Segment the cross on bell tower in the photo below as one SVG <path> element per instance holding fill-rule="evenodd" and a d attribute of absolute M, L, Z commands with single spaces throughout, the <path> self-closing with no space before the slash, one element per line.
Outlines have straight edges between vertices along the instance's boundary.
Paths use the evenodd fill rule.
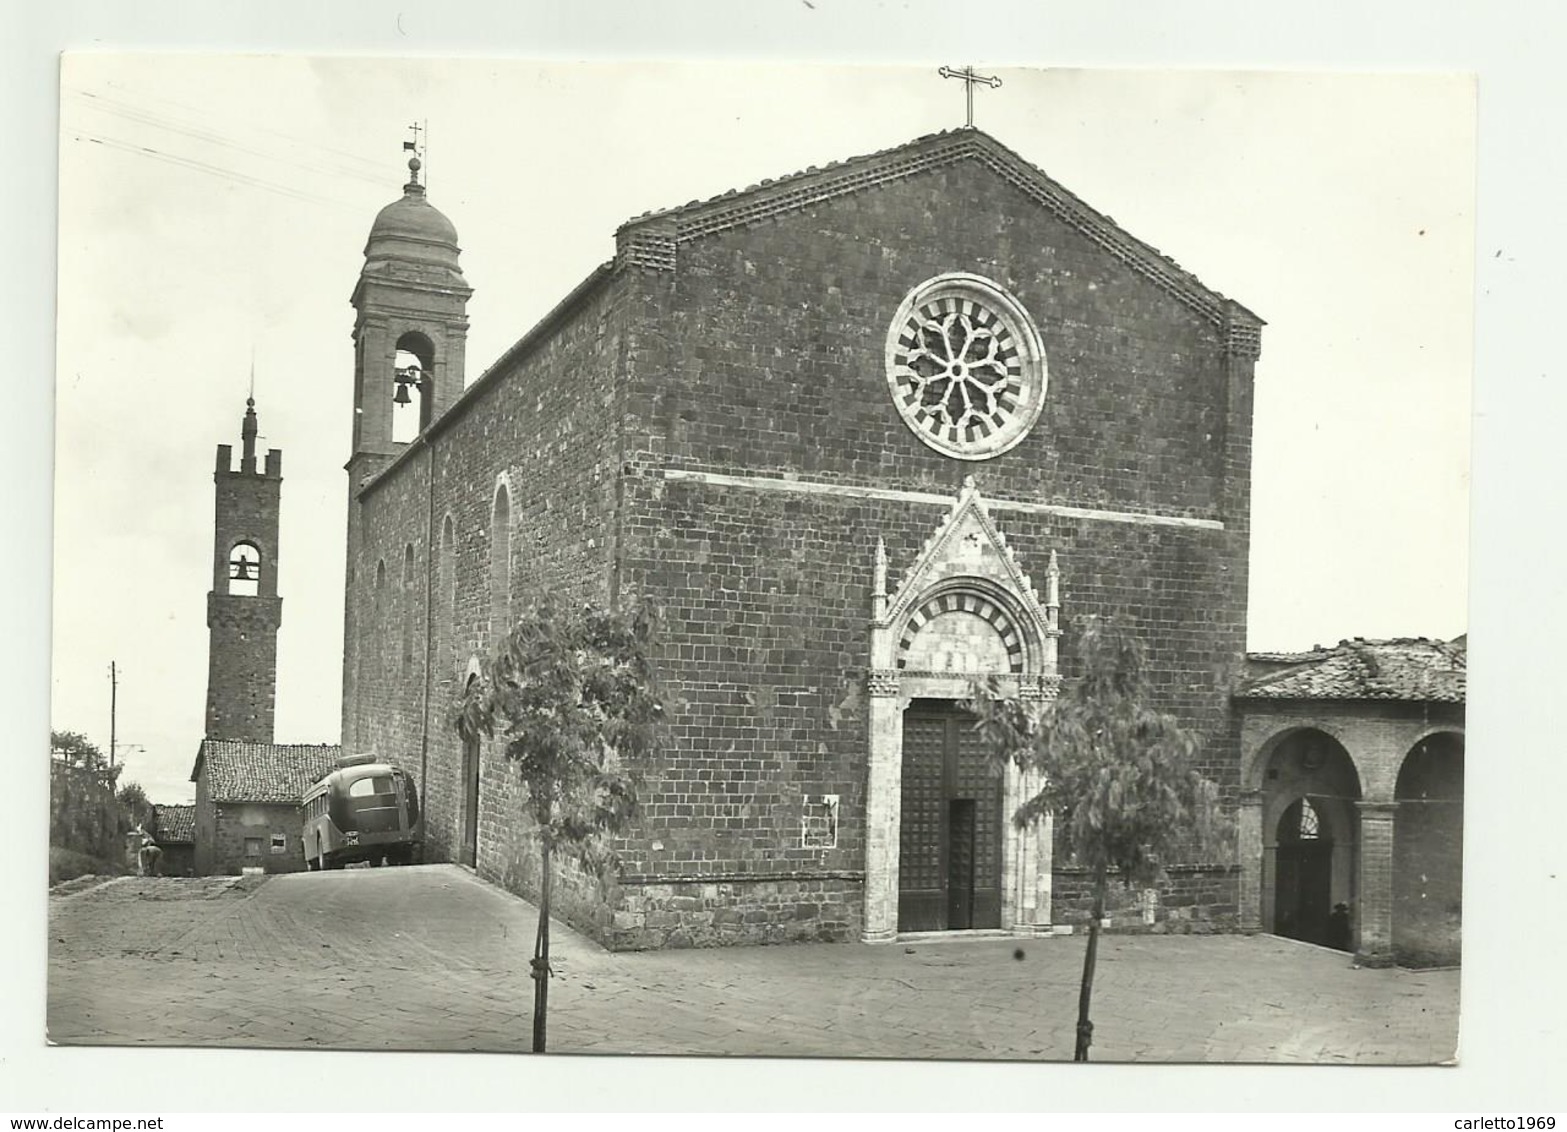
<path fill-rule="evenodd" d="M 976 73 L 971 65 L 966 65 L 961 71 L 944 66 L 938 72 L 942 78 L 959 78 L 965 83 L 967 115 L 965 124 L 971 128 L 974 124 L 974 101 L 973 97 L 975 85 L 982 84 L 994 89 L 1002 85 L 1001 78 L 994 76 L 983 76 Z"/>

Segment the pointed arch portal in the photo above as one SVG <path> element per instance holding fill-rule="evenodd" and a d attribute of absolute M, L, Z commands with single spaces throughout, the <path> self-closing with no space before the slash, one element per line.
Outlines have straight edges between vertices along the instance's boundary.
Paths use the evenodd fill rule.
<path fill-rule="evenodd" d="M 1052 554 L 1043 603 L 985 508 L 971 477 L 894 592 L 888 594 L 885 546 L 877 546 L 870 642 L 870 716 L 864 940 L 889 942 L 901 931 L 1002 929 L 1029 935 L 1050 930 L 1050 822 L 1018 831 L 1007 818 L 1039 786 L 1031 774 L 994 765 L 960 706 L 975 679 L 993 675 L 1025 699 L 1054 695 L 1057 679 L 1058 569 Z"/>

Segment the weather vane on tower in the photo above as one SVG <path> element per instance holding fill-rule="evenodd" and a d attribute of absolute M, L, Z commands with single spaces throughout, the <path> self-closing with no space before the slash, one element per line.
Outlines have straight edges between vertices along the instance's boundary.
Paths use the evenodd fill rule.
<path fill-rule="evenodd" d="M 993 89 L 1002 86 L 1000 77 L 979 75 L 973 69 L 972 65 L 966 65 L 961 71 L 945 66 L 939 69 L 939 75 L 944 78 L 958 78 L 965 82 L 967 113 L 966 125 L 970 127 L 974 126 L 974 88 L 976 84 L 983 84 Z"/>
<path fill-rule="evenodd" d="M 419 172 L 422 167 L 427 145 L 427 123 L 413 122 L 407 127 L 413 134 L 412 139 L 403 141 L 403 150 L 414 155 L 409 158 L 408 165 L 411 176 L 410 185 L 419 185 Z M 425 135 L 426 145 L 422 146 L 420 142 L 421 133 Z"/>

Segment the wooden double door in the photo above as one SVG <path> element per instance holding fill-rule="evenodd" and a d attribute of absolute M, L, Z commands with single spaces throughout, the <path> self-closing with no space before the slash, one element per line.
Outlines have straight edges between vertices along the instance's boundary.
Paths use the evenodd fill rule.
<path fill-rule="evenodd" d="M 1000 928 L 1004 823 L 1002 777 L 989 752 L 973 729 L 974 717 L 938 701 L 915 701 L 904 715 L 903 730 L 898 925 L 900 932 Z"/>

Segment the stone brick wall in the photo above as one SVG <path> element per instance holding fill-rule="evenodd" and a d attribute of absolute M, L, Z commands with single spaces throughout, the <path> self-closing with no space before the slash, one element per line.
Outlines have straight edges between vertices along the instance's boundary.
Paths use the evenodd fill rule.
<path fill-rule="evenodd" d="M 977 166 L 963 164 L 679 247 L 679 268 L 655 299 L 666 316 L 662 339 L 639 356 L 636 374 L 650 432 L 688 467 L 796 474 L 897 487 L 954 491 L 966 471 L 989 473 L 986 492 L 1089 507 L 1118 507 L 1214 517 L 1221 507 L 1228 381 L 1221 332 L 1206 319 Z M 882 361 L 886 331 L 905 293 L 925 279 L 956 270 L 990 277 L 1013 293 L 1036 319 L 1048 357 L 1049 389 L 1044 411 L 1029 438 L 1009 454 L 976 464 L 947 458 L 916 440 L 892 410 Z"/>
<path fill-rule="evenodd" d="M 812 872 L 795 877 L 779 873 L 775 879 L 732 882 L 718 879 L 696 883 L 628 883 L 618 895 L 609 930 L 599 935 L 614 950 L 717 946 L 740 943 L 843 942 L 858 939 L 861 916 L 861 879 L 855 874 Z"/>
<path fill-rule="evenodd" d="M 1461 957 L 1462 885 L 1462 808 L 1456 804 L 1401 804 L 1396 819 L 1394 844 L 1393 949 L 1398 963 L 1410 966 L 1456 965 Z"/>
<path fill-rule="evenodd" d="M 206 873 L 213 875 L 239 874 L 244 867 L 261 867 L 268 873 L 302 872 L 306 867 L 301 838 L 301 824 L 297 806 L 282 804 L 238 803 L 217 803 L 214 808 L 213 861 Z M 283 852 L 272 852 L 272 840 L 275 835 L 283 836 Z M 260 851 L 256 856 L 247 852 L 247 841 L 260 841 Z"/>
<path fill-rule="evenodd" d="M 216 828 L 216 815 L 211 796 L 208 772 L 204 764 L 197 778 L 195 797 L 194 852 L 194 864 L 197 875 L 212 875 L 216 872 L 214 851 Z"/>
<path fill-rule="evenodd" d="M 616 368 L 624 345 L 619 292 L 609 279 L 597 282 L 547 322 L 547 332 L 521 342 L 421 441 L 402 454 L 395 466 L 361 495 L 349 553 L 347 667 L 353 671 L 345 706 L 345 750 L 375 752 L 421 774 L 429 837 L 425 860 L 454 859 L 462 842 L 463 750 L 448 714 L 473 661 L 487 654 L 504 625 L 495 622 L 491 582 L 492 512 L 498 483 L 506 483 L 510 498 L 510 612 L 519 614 L 542 589 L 603 600 L 610 591 L 616 520 L 618 450 Z M 497 742 L 480 749 L 479 874 L 529 896 L 536 893 L 534 846 L 522 809 L 521 789 Z M 558 901 L 563 913 L 585 923 L 606 922 L 597 893 L 565 883 Z"/>
<path fill-rule="evenodd" d="M 972 474 L 1018 559 L 1040 579 L 1052 548 L 1062 561 L 1063 672 L 1072 675 L 1072 625 L 1088 614 L 1120 616 L 1145 637 L 1162 706 L 1209 737 L 1202 768 L 1233 796 L 1237 786 L 1235 734 L 1228 721 L 1225 681 L 1244 649 L 1250 415 L 1249 358 L 1240 377 L 1214 324 L 980 168 L 966 163 L 679 247 L 676 272 L 640 275 L 646 315 L 629 373 L 624 579 L 664 604 L 674 636 L 664 664 L 675 707 L 672 751 L 650 772 L 645 826 L 626 843 L 628 873 L 651 878 L 640 895 L 655 906 L 668 898 L 649 894 L 724 881 L 735 904 L 779 875 L 820 878 L 833 924 L 858 918 L 859 887 L 840 880 L 863 866 L 866 715 L 864 687 L 873 544 L 884 537 L 894 578 L 911 563 L 966 475 Z M 894 412 L 882 359 L 887 328 L 909 288 L 949 270 L 981 273 L 1008 288 L 1036 319 L 1049 361 L 1049 392 L 1030 437 L 1000 458 L 976 463 L 945 458 L 920 442 Z M 837 846 L 827 851 L 799 846 L 803 799 L 823 793 L 842 797 Z M 1155 525 L 1007 510 L 1005 500 L 1206 520 L 1211 525 Z M 764 938 L 765 931 L 696 932 L 661 905 L 631 931 L 708 943 Z M 700 475 L 795 480 L 797 489 L 765 490 L 700 479 Z M 883 489 L 942 495 L 935 505 L 876 496 Z"/>
<path fill-rule="evenodd" d="M 1393 952 L 1399 963 L 1411 966 L 1452 965 L 1461 960 L 1463 825 L 1463 746 L 1447 736 L 1428 744 L 1429 750 L 1412 758 L 1398 781 L 1398 806 L 1395 817 L 1393 856 Z"/>
<path fill-rule="evenodd" d="M 1120 933 L 1199 934 L 1233 930 L 1237 924 L 1237 868 L 1233 865 L 1170 866 L 1163 881 L 1149 888 L 1124 886 L 1113 878 L 1107 893 L 1106 913 L 1110 923 L 1106 930 Z M 1093 905 L 1093 880 L 1087 869 L 1057 868 L 1053 876 L 1052 923 L 1084 931 L 1090 925 Z"/>
<path fill-rule="evenodd" d="M 209 647 L 209 672 L 206 723 L 208 737 L 267 743 L 273 742 L 276 695 L 277 632 L 281 617 L 281 598 L 210 596 L 208 605 Z"/>

